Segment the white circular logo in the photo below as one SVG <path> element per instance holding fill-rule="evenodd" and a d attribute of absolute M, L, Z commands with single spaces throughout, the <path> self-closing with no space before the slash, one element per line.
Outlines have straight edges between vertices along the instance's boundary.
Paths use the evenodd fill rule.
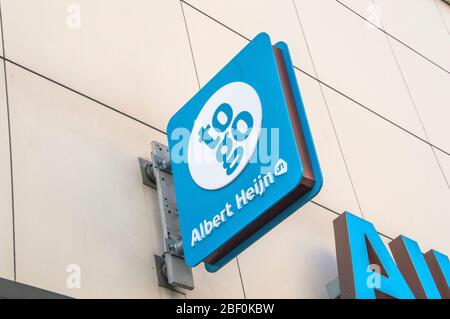
<path fill-rule="evenodd" d="M 205 189 L 212 190 L 219 189 L 231 183 L 242 171 L 248 163 L 256 148 L 262 126 L 262 115 L 261 102 L 257 93 L 251 86 L 243 82 L 232 82 L 222 87 L 210 97 L 202 109 L 195 122 L 189 141 L 188 154 L 190 174 L 197 185 Z"/>

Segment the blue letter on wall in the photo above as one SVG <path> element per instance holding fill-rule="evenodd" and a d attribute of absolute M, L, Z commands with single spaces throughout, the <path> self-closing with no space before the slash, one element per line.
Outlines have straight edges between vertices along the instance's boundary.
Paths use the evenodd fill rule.
<path fill-rule="evenodd" d="M 450 263 L 449 258 L 445 255 L 435 250 L 430 250 L 425 254 L 425 258 L 431 272 L 442 297 L 446 299 L 450 299 Z"/>
<path fill-rule="evenodd" d="M 350 213 L 346 212 L 334 221 L 335 234 L 339 277 L 341 293 L 341 298 L 352 298 L 373 299 L 379 297 L 388 297 L 409 299 L 415 297 L 376 230 L 372 223 L 366 221 Z M 371 265 L 376 264 L 381 271 L 380 274 L 375 273 L 370 269 L 378 268 Z M 374 276 L 379 276 L 375 286 L 371 280 Z"/>
<path fill-rule="evenodd" d="M 422 299 L 440 299 L 441 297 L 437 286 L 434 280 L 431 272 L 417 242 L 405 236 L 401 235 L 389 243 L 389 246 L 399 269 L 403 273 L 405 278 L 415 297 Z"/>

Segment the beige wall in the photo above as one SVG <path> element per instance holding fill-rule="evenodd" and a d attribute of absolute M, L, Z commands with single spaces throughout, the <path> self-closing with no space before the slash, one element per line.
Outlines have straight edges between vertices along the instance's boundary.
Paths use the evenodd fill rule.
<path fill-rule="evenodd" d="M 337 277 L 332 221 L 346 209 L 373 222 L 381 233 L 392 238 L 402 234 L 416 239 L 424 250 L 435 248 L 446 254 L 450 254 L 450 74 L 450 7 L 440 0 L 189 0 L 131 0 L 1 0 L 3 42 L 0 94 L 0 276 L 74 297 L 201 298 L 283 297 L 306 298 L 327 298 L 326 285 Z M 165 128 L 169 118 L 177 110 L 255 35 L 262 31 L 268 32 L 274 41 L 285 40 L 290 46 L 324 175 L 324 187 L 316 198 L 216 274 L 208 274 L 201 265 L 194 269 L 195 289 L 184 296 L 157 286 L 153 255 L 161 253 L 162 241 L 155 191 L 143 185 L 137 163 L 138 156 L 148 158 L 152 139 L 166 143 Z M 66 267 L 71 264 L 81 265 L 81 289 L 68 289 Z M 67 26 L 69 4 L 76 4 L 81 10 L 81 26 L 74 29 Z"/>

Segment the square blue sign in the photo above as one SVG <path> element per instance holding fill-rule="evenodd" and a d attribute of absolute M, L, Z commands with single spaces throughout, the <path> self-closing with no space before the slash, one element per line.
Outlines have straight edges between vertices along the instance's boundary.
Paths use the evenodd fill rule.
<path fill-rule="evenodd" d="M 186 263 L 192 267 L 203 261 L 208 271 L 216 271 L 308 201 L 319 192 L 322 184 L 322 176 L 287 45 L 281 42 L 272 47 L 269 35 L 262 33 L 257 36 L 171 118 L 167 129 L 176 197 Z"/>

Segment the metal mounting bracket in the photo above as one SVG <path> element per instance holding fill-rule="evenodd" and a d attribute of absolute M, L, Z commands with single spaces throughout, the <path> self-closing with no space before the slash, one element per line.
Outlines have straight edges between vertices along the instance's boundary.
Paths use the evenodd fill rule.
<path fill-rule="evenodd" d="M 155 256 L 155 264 L 159 286 L 164 287 L 179 292 L 176 287 L 192 290 L 194 287 L 192 269 L 186 265 L 182 247 L 182 241 L 177 208 L 171 166 L 169 151 L 167 146 L 157 142 L 152 142 L 151 162 L 143 159 L 139 158 L 139 164 L 143 181 L 144 184 L 157 189 L 162 226 L 164 245 L 162 256 Z"/>

